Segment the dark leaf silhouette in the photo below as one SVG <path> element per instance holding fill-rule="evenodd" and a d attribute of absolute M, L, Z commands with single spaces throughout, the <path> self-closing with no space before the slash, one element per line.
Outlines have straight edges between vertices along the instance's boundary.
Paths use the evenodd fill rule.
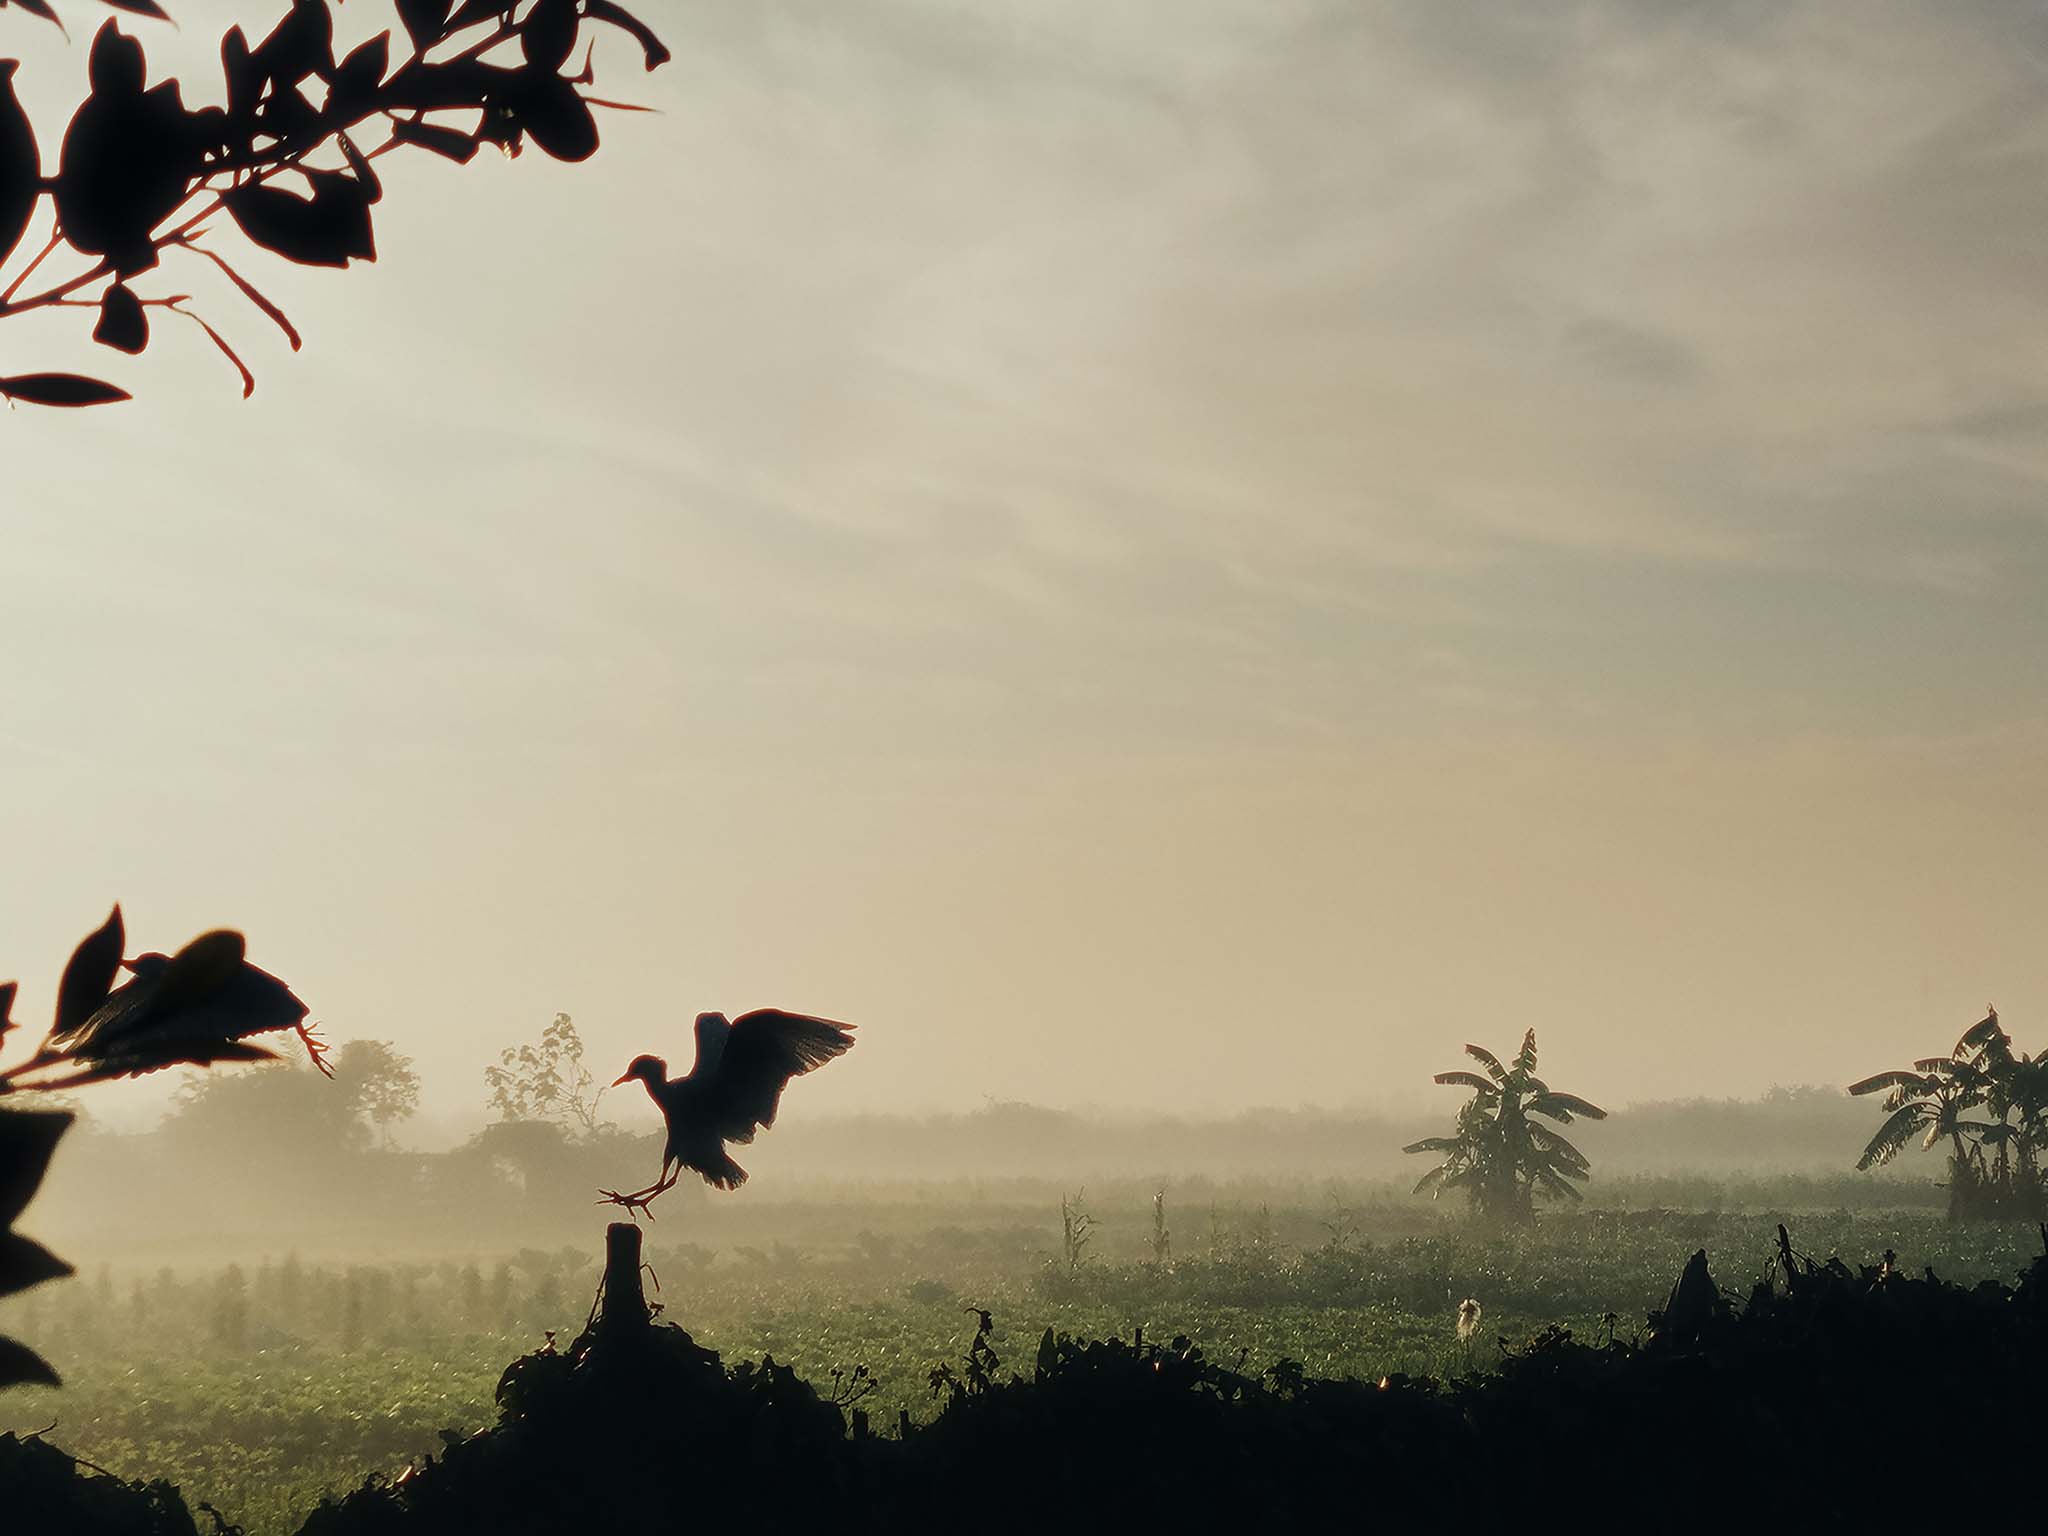
<path fill-rule="evenodd" d="M 41 1245 L 16 1233 L 0 1230 L 0 1295 L 11 1294 L 54 1279 L 65 1278 L 76 1271 Z"/>
<path fill-rule="evenodd" d="M 0 1336 L 0 1388 L 16 1385 L 60 1386 L 62 1380 L 47 1363 L 31 1349 L 15 1340 Z"/>
<path fill-rule="evenodd" d="M 517 72 L 504 67 L 484 64 L 468 59 L 458 59 L 440 63 L 412 62 L 396 73 L 380 93 L 380 101 L 390 108 L 417 111 L 448 111 L 477 110 L 504 94 Z"/>
<path fill-rule="evenodd" d="M 34 1111 L 0 1110 L 0 1232 L 9 1229 L 20 1217 L 40 1185 L 58 1143 L 75 1118 L 69 1111 Z"/>
<path fill-rule="evenodd" d="M 116 903 L 105 923 L 78 945 L 65 968 L 59 986 L 53 1034 L 59 1040 L 75 1035 L 107 998 L 119 973 L 125 944 L 125 932 L 120 907 Z"/>
<path fill-rule="evenodd" d="M 17 995 L 17 984 L 12 981 L 0 984 L 0 1047 L 4 1047 L 6 1036 L 16 1026 L 11 1017 L 11 1009 Z"/>
<path fill-rule="evenodd" d="M 221 51 L 223 75 L 227 96 L 227 111 L 231 117 L 239 120 L 247 117 L 254 109 L 263 89 L 264 79 L 262 67 L 257 63 L 241 28 L 233 27 L 223 38 Z"/>
<path fill-rule="evenodd" d="M 536 78 L 527 76 L 507 102 L 516 123 L 545 153 L 560 161 L 575 162 L 589 158 L 599 147 L 598 132 L 589 107 L 569 82 L 553 74 Z"/>
<path fill-rule="evenodd" d="M 0 377 L 0 396 L 22 403 L 60 407 L 78 407 L 123 402 L 132 398 L 128 392 L 103 381 L 66 373 L 45 373 Z"/>
<path fill-rule="evenodd" d="M 522 52 L 531 68 L 550 73 L 557 73 L 567 61 L 574 47 L 579 23 L 577 0 L 538 0 L 521 33 Z"/>
<path fill-rule="evenodd" d="M 343 192 L 333 184 L 343 178 L 316 178 L 312 198 L 303 198 L 269 185 L 249 184 L 226 193 L 223 201 L 244 232 L 254 243 L 302 264 L 345 268 L 351 257 L 375 258 L 367 202 L 359 193 Z"/>
<path fill-rule="evenodd" d="M 295 87 L 311 77 L 330 78 L 334 72 L 332 17 L 324 0 L 293 0 L 291 9 L 255 50 L 255 60 L 264 75 L 278 88 Z"/>
<path fill-rule="evenodd" d="M 183 201 L 199 170 L 198 145 L 175 80 L 144 92 L 144 62 L 140 47 L 109 20 L 94 42 L 91 63 L 92 93 L 73 119 L 65 136 L 55 194 L 64 239 L 82 253 L 105 256 L 117 274 L 125 276 L 149 270 L 159 260 L 152 233 Z"/>
<path fill-rule="evenodd" d="M 153 0 L 100 0 L 110 8 L 158 20 L 170 20 L 168 14 Z M 61 24 L 54 8 L 47 0 L 0 0 L 0 10 L 4 10 L 11 4 L 43 19 Z"/>
<path fill-rule="evenodd" d="M 4 262 L 20 241 L 33 214 L 40 192 L 40 166 L 32 127 L 18 99 L 13 77 L 18 67 L 17 60 L 0 60 L 0 262 Z"/>
<path fill-rule="evenodd" d="M 456 162 L 465 164 L 475 156 L 480 142 L 475 134 L 410 119 L 401 119 L 393 125 L 392 134 L 397 140 L 426 149 Z"/>
<path fill-rule="evenodd" d="M 94 94 L 141 94 L 146 80 L 146 61 L 140 44 L 120 31 L 117 23 L 110 19 L 103 23 L 95 37 L 89 58 L 88 75 Z"/>
<path fill-rule="evenodd" d="M 449 0 L 397 0 L 398 15 L 416 53 L 423 53 L 441 40 L 445 33 Z"/>
<path fill-rule="evenodd" d="M 651 72 L 671 60 L 672 54 L 647 25 L 611 0 L 586 0 L 585 13 L 591 20 L 604 22 L 627 32 L 639 42 L 644 52 L 646 69 Z"/>
<path fill-rule="evenodd" d="M 94 341 L 132 355 L 144 351 L 148 338 L 148 323 L 146 313 L 139 299 L 127 285 L 117 283 L 109 286 L 101 301 L 100 317 L 93 333 Z"/>
<path fill-rule="evenodd" d="M 389 65 L 390 37 L 388 31 L 370 39 L 351 52 L 335 70 L 330 89 L 330 110 L 351 116 L 360 105 L 373 101 Z"/>

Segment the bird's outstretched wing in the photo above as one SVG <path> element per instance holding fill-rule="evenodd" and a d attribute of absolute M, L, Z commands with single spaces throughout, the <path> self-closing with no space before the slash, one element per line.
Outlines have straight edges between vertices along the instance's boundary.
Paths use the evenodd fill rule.
<path fill-rule="evenodd" d="M 853 1043 L 854 1025 L 766 1008 L 746 1013 L 729 1026 L 717 1072 L 713 1117 L 720 1133 L 727 1141 L 751 1142 L 756 1129 L 772 1126 L 786 1082 L 843 1054 Z"/>
<path fill-rule="evenodd" d="M 727 1041 L 732 1033 L 733 1025 L 723 1013 L 699 1013 L 694 1026 L 696 1057 L 690 1076 L 699 1081 L 707 1081 L 715 1077 L 721 1063 Z"/>

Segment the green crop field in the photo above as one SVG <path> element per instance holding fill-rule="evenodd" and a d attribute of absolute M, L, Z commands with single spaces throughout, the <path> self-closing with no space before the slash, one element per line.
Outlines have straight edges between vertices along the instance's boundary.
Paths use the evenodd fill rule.
<path fill-rule="evenodd" d="M 1591 1337 L 1638 1332 L 1692 1251 L 1707 1248 L 1722 1286 L 1744 1292 L 1770 1263 L 1780 1218 L 1805 1253 L 1874 1263 L 1883 1251 L 1956 1280 L 2011 1276 L 2042 1241 L 2026 1224 L 1952 1227 L 1927 1210 L 1676 1212 L 1600 1210 L 1550 1215 L 1533 1231 L 1490 1235 L 1442 1214 L 1348 1209 L 1335 1201 L 1188 1212 L 1165 1263 L 1145 1254 L 1146 1212 L 1109 1203 L 1077 1256 L 1065 1253 L 1056 1213 L 892 1203 L 835 1203 L 832 1229 L 792 1216 L 774 1243 L 709 1249 L 648 1236 L 664 1314 L 731 1361 L 770 1353 L 825 1389 L 864 1365 L 876 1385 L 861 1403 L 879 1429 L 935 1412 L 930 1372 L 959 1362 L 974 1328 L 970 1306 L 994 1312 L 996 1352 L 1023 1367 L 1044 1328 L 1081 1336 L 1185 1334 L 1215 1358 L 1257 1371 L 1291 1358 L 1313 1375 L 1449 1374 L 1487 1368 L 1508 1347 L 1553 1323 Z M 170 1270 L 99 1268 L 13 1303 L 0 1325 L 35 1338 L 68 1377 L 63 1390 L 12 1392 L 0 1407 L 0 1430 L 42 1430 L 74 1453 L 122 1475 L 167 1478 L 257 1536 L 291 1531 L 321 1496 L 385 1475 L 492 1421 L 496 1379 L 510 1360 L 582 1325 L 596 1282 L 598 1254 L 573 1251 L 356 1266 L 286 1260 Z M 1455 1337 L 1456 1304 L 1469 1295 L 1484 1313 L 1470 1346 Z"/>

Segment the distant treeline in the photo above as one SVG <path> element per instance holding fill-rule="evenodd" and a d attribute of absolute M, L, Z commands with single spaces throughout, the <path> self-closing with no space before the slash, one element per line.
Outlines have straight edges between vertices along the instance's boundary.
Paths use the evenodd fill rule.
<path fill-rule="evenodd" d="M 764 1140 L 751 1161 L 756 1171 L 794 1177 L 898 1180 L 960 1177 L 1084 1179 L 1201 1176 L 1212 1179 L 1326 1176 L 1372 1179 L 1418 1179 L 1428 1162 L 1402 1156 L 1403 1145 L 1446 1128 L 1454 1105 L 1434 1114 L 1263 1108 L 1224 1117 L 1084 1113 L 1000 1100 L 968 1114 L 921 1117 L 875 1115 L 831 1120 L 793 1119 Z M 1601 1175 L 1752 1172 L 1830 1174 L 1851 1170 L 1876 1118 L 1870 1106 L 1829 1087 L 1774 1088 L 1759 1100 L 1692 1100 L 1627 1106 L 1600 1123 L 1586 1122 L 1572 1132 L 1594 1165 L 1596 1186 Z M 1936 1169 L 1915 1169 L 1909 1159 L 1903 1171 L 1931 1179 Z"/>
<path fill-rule="evenodd" d="M 329 1084 L 307 1071 L 279 1068 L 219 1077 L 185 1099 L 153 1131 L 121 1134 L 86 1123 L 61 1149 L 36 1219 L 41 1234 L 90 1258 L 189 1260 L 197 1232 L 223 1258 L 300 1250 L 335 1255 L 512 1251 L 584 1240 L 602 1219 L 596 1190 L 651 1178 L 660 1163 L 660 1137 L 652 1128 L 583 1130 L 547 1121 L 496 1122 L 449 1151 L 406 1151 L 402 1127 L 391 1145 Z M 869 1185 L 868 1197 L 943 1200 L 1021 1208 L 1056 1201 L 1060 1189 L 1088 1187 L 1100 1212 L 1168 1185 L 1178 1203 L 1298 1198 L 1320 1204 L 1319 1181 L 1373 1187 L 1372 1200 L 1400 1204 L 1427 1160 L 1402 1157 L 1401 1145 L 1443 1127 L 1446 1116 L 1268 1109 L 1214 1118 L 1080 1113 L 1002 1101 L 962 1115 L 791 1118 L 752 1148 L 749 1200 L 711 1203 L 685 1185 L 663 1209 L 660 1230 L 753 1242 L 744 1230 L 796 1202 L 824 1206 Z M 1933 1196 L 1941 1162 L 1908 1158 L 1885 1174 L 1855 1174 L 1852 1165 L 1870 1130 L 1871 1107 L 1829 1089 L 1782 1089 L 1756 1100 L 1635 1105 L 1581 1131 L 1594 1171 L 1587 1198 L 1595 1205 L 1650 1206 L 1912 1204 Z"/>

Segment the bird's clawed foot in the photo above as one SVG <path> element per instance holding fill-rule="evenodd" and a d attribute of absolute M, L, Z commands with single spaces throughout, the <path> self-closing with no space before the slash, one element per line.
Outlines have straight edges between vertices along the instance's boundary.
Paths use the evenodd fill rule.
<path fill-rule="evenodd" d="M 611 1203 L 626 1208 L 636 1222 L 643 1211 L 647 1212 L 649 1221 L 654 1219 L 650 1208 L 652 1200 L 668 1186 L 656 1185 L 636 1192 L 623 1193 L 607 1189 L 600 1189 L 601 1199 L 597 1203 Z"/>

